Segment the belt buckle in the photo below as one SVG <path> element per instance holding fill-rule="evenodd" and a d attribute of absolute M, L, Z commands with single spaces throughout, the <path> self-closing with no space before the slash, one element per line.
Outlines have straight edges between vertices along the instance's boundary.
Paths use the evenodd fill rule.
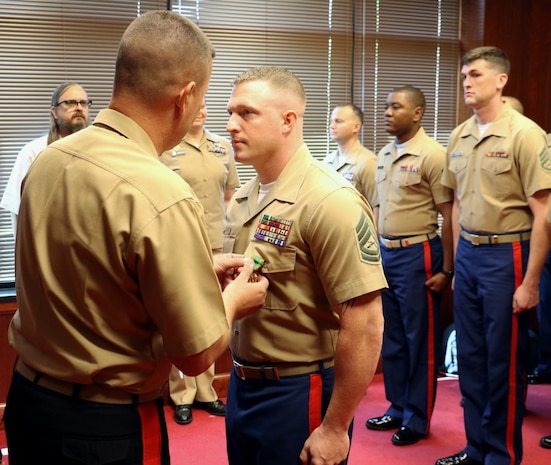
<path fill-rule="evenodd" d="M 499 244 L 499 236 L 497 235 L 492 235 L 490 238 L 491 243 L 494 244 Z"/>
<path fill-rule="evenodd" d="M 233 359 L 233 364 L 237 374 L 242 380 L 246 380 L 246 377 L 244 371 L 244 366 L 238 362 L 234 360 Z"/>
<path fill-rule="evenodd" d="M 278 369 L 276 366 L 271 366 L 273 367 L 270 367 L 273 374 L 275 380 L 279 381 L 280 379 L 280 377 Z"/>

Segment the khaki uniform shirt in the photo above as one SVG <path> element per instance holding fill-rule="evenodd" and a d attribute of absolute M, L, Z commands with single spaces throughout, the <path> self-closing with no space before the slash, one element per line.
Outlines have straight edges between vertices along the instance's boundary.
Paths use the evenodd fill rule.
<path fill-rule="evenodd" d="M 188 185 L 159 161 L 154 145 L 144 130 L 129 118 L 113 110 L 102 110 L 91 126 L 50 145 L 33 164 L 24 183 L 18 229 L 16 257 L 16 283 L 19 308 L 9 328 L 9 339 L 24 363 L 48 375 L 68 382 L 116 387 L 134 394 L 158 391 L 166 382 L 171 366 L 168 356 L 189 356 L 205 350 L 228 329 L 220 287 L 214 268 L 201 207 Z"/>
<path fill-rule="evenodd" d="M 231 145 L 227 139 L 204 130 L 203 136 L 197 147 L 189 142 L 186 137 L 173 150 L 163 153 L 160 158 L 163 163 L 181 176 L 191 187 L 204 208 L 208 234 L 213 250 L 221 250 L 223 239 L 223 226 L 225 207 L 225 190 L 234 189 L 240 185 Z"/>
<path fill-rule="evenodd" d="M 551 189 L 551 166 L 544 131 L 532 121 L 514 110 L 509 105 L 504 105 L 484 135 L 480 137 L 476 120 L 474 115 L 456 128 L 451 134 L 448 148 L 447 161 L 442 180 L 443 184 L 455 190 L 460 203 L 460 225 L 469 232 L 500 233 L 522 231 L 531 229 L 533 217 L 526 199 L 542 189 Z"/>
<path fill-rule="evenodd" d="M 432 233 L 438 230 L 438 212 L 436 208 L 437 204 L 453 201 L 453 191 L 441 184 L 442 171 L 445 164 L 445 148 L 425 133 L 421 127 L 406 147 L 406 152 L 399 157 L 394 142 L 389 143 L 379 152 L 376 179 L 380 203 L 379 208 L 379 233 L 384 236 L 404 237 Z"/>
<path fill-rule="evenodd" d="M 338 150 L 333 151 L 325 158 L 324 162 L 343 175 L 367 200 L 372 207 L 379 206 L 379 200 L 375 180 L 375 176 L 377 161 L 375 154 L 366 148 L 358 140 L 348 154 L 345 163 L 338 164 Z"/>
<path fill-rule="evenodd" d="M 236 193 L 227 211 L 224 252 L 235 252 L 263 258 L 266 262 L 263 272 L 269 281 L 268 295 L 264 307 L 257 313 L 234 323 L 230 347 L 236 356 L 250 362 L 288 362 L 309 363 L 333 358 L 339 329 L 339 317 L 332 311 L 332 306 L 386 287 L 372 212 L 366 200 L 340 175 L 311 156 L 304 144 L 292 157 L 265 198 L 257 205 L 259 182 L 257 178 L 251 180 Z"/>

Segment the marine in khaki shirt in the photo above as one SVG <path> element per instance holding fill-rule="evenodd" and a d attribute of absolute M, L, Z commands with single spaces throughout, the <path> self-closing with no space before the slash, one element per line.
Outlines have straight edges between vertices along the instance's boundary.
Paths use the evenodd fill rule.
<path fill-rule="evenodd" d="M 376 177 L 380 203 L 379 212 L 379 229 L 383 266 L 390 287 L 382 293 L 385 327 L 382 350 L 383 372 L 386 397 L 390 403 L 383 415 L 367 419 L 366 428 L 374 430 L 397 430 L 390 439 L 394 445 L 405 446 L 416 443 L 429 433 L 436 396 L 439 354 L 441 292 L 448 287 L 453 277 L 453 242 L 451 222 L 452 191 L 441 184 L 441 174 L 445 161 L 445 148 L 425 133 L 421 123 L 427 104 L 423 92 L 414 86 L 395 87 L 387 96 L 384 117 L 386 131 L 394 137 L 394 141 L 388 144 L 379 152 Z M 438 215 L 442 216 L 441 237 L 438 233 Z"/>
<path fill-rule="evenodd" d="M 334 107 L 330 123 L 330 136 L 338 144 L 338 148 L 326 156 L 324 162 L 344 176 L 367 200 L 374 211 L 376 220 L 379 203 L 375 177 L 377 158 L 373 152 L 364 147 L 359 139 L 359 132 L 363 124 L 363 111 L 354 104 L 345 104 Z"/>
<path fill-rule="evenodd" d="M 459 223 L 463 229 L 472 232 L 501 234 L 511 232 L 526 231 L 532 228 L 533 216 L 526 200 L 541 189 L 550 189 L 551 165 L 544 131 L 533 122 L 505 103 L 482 137 L 474 115 L 456 128 L 451 135 L 448 146 L 447 165 L 442 177 L 443 184 L 455 190 L 461 205 Z M 518 138 L 519 134 L 523 135 L 521 144 Z"/>
<path fill-rule="evenodd" d="M 525 411 L 526 375 L 529 344 L 529 330 L 530 310 L 538 304 L 540 275 L 550 246 L 543 228 L 551 196 L 551 166 L 544 132 L 537 124 L 515 110 L 502 97 L 511 69 L 509 60 L 505 52 L 494 46 L 483 46 L 468 51 L 461 59 L 461 79 L 465 104 L 472 108 L 473 116 L 455 128 L 450 137 L 442 183 L 454 190 L 453 220 L 455 245 L 454 318 L 457 335 L 457 349 L 465 428 L 467 442 L 460 451 L 436 461 L 436 465 L 449 465 L 455 463 L 496 463 L 521 464 L 523 454 L 522 425 Z"/>
<path fill-rule="evenodd" d="M 224 245 L 224 252 L 241 252 L 264 264 L 259 274 L 269 280 L 268 297 L 258 315 L 233 326 L 230 347 L 235 359 L 227 398 L 226 429 L 229 463 L 245 461 L 250 464 L 281 463 L 341 463 L 348 455 L 350 425 L 358 404 L 375 370 L 379 358 L 382 324 L 380 289 L 386 287 L 372 212 L 365 198 L 337 172 L 312 157 L 303 141 L 303 121 L 306 103 L 304 88 L 295 75 L 282 68 L 268 66 L 251 69 L 235 79 L 228 105 L 229 120 L 227 125 L 237 162 L 251 164 L 258 175 L 237 191 L 228 208 Z"/>
<path fill-rule="evenodd" d="M 21 464 L 85 462 L 169 465 L 170 451 L 161 390 L 167 380 L 172 362 L 188 375 L 197 375 L 209 367 L 226 349 L 232 322 L 259 310 L 265 299 L 268 280 L 260 275 L 255 283 L 248 282 L 254 266 L 240 255 L 212 256 L 201 205 L 184 180 L 159 162 L 160 154 L 178 144 L 190 127 L 208 88 L 215 51 L 209 40 L 194 22 L 174 12 L 159 10 L 144 13 L 132 21 L 121 38 L 115 68 L 113 91 L 108 109 L 101 110 L 93 125 L 50 144 L 32 165 L 23 183 L 16 243 L 16 288 L 19 307 L 9 326 L 9 342 L 18 354 L 3 417 L 12 462 Z"/>
<path fill-rule="evenodd" d="M 197 140 L 188 133 L 181 142 L 173 149 L 162 154 L 160 159 L 163 163 L 181 176 L 190 186 L 204 208 L 207 230 L 213 251 L 222 251 L 223 223 L 225 212 L 225 206 L 239 185 L 239 180 L 231 145 L 227 139 L 209 131 L 201 125 L 201 137 Z M 205 115 L 202 120 L 206 120 L 206 107 L 203 103 Z"/>
<path fill-rule="evenodd" d="M 207 231 L 213 253 L 220 253 L 222 249 L 223 227 L 226 206 L 239 183 L 233 152 L 228 140 L 209 131 L 204 127 L 208 114 L 206 103 L 204 100 L 190 129 L 181 142 L 171 150 L 164 152 L 160 158 L 161 162 L 181 176 L 190 186 L 204 209 Z M 214 415 L 221 416 L 225 415 L 225 407 L 213 386 L 215 368 L 214 364 L 203 373 L 195 377 L 184 376 L 176 367 L 172 368 L 169 379 L 169 390 L 171 399 L 175 405 L 174 418 L 178 424 L 189 424 L 193 420 L 192 407 L 203 409 Z"/>
<path fill-rule="evenodd" d="M 453 193 L 450 189 L 442 185 L 441 180 L 442 171 L 445 161 L 445 150 L 443 146 L 433 139 L 429 137 L 421 126 L 413 138 L 409 140 L 403 154 L 399 154 L 394 142 L 389 143 L 379 152 L 376 179 L 380 202 L 379 207 L 379 235 L 391 237 L 404 237 L 435 233 L 438 229 L 438 212 L 436 205 L 453 201 Z"/>
<path fill-rule="evenodd" d="M 167 355 L 199 353 L 218 339 L 228 327 L 219 284 L 214 270 L 201 206 L 191 190 L 180 177 L 159 163 L 155 148 L 144 130 L 125 116 L 111 109 L 99 112 L 93 126 L 81 131 L 78 139 L 66 138 L 49 146 L 32 166 L 26 180 L 30 189 L 24 187 L 17 243 L 16 275 L 19 310 L 10 326 L 9 338 L 23 362 L 52 377 L 74 383 L 107 385 L 132 393 L 159 392 L 166 381 L 171 364 Z M 80 185 L 85 195 L 68 197 L 60 185 L 76 191 Z M 121 337 L 117 324 L 126 329 L 132 328 L 133 338 Z M 194 268 L 184 277 L 181 272 L 183 263 L 194 263 Z M 174 237 L 181 243 L 194 246 L 174 246 Z M 64 335 L 62 346 L 53 334 Z M 151 243 L 160 243 L 168 246 L 152 248 Z M 119 324 L 113 318 L 113 313 L 119 313 Z M 32 182 L 38 177 L 44 179 L 42 183 Z M 87 183 L 90 177 L 101 182 Z"/>
<path fill-rule="evenodd" d="M 253 180 L 238 190 L 227 214 L 224 250 L 262 258 L 267 262 L 261 271 L 270 281 L 264 312 L 257 318 L 248 318 L 234 325 L 231 349 L 236 356 L 250 362 L 296 362 L 309 363 L 319 360 L 333 360 L 340 320 L 332 310 L 332 306 L 386 286 L 386 281 L 380 267 L 380 257 L 375 230 L 369 226 L 373 218 L 366 202 L 342 177 L 314 161 L 304 145 L 291 159 L 271 192 L 257 205 L 259 180 Z M 356 244 L 353 248 L 345 243 Z"/>

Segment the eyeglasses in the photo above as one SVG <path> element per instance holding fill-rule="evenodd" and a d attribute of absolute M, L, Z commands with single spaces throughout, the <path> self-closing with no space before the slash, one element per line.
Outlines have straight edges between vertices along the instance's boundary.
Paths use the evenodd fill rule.
<path fill-rule="evenodd" d="M 73 109 L 77 107 L 79 105 L 84 108 L 85 107 L 89 107 L 93 104 L 91 100 L 65 100 L 59 102 L 55 105 L 56 107 L 63 104 L 67 109 Z"/>

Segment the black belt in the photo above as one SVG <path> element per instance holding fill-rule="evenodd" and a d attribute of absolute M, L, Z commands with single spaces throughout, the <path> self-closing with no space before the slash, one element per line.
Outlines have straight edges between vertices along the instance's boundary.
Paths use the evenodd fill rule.
<path fill-rule="evenodd" d="M 57 379 L 36 371 L 18 359 L 15 369 L 23 377 L 37 385 L 58 393 L 71 397 L 93 402 L 112 404 L 133 404 L 149 402 L 158 398 L 162 395 L 159 391 L 141 394 L 133 394 L 117 388 L 113 388 L 92 384 L 77 384 Z"/>

